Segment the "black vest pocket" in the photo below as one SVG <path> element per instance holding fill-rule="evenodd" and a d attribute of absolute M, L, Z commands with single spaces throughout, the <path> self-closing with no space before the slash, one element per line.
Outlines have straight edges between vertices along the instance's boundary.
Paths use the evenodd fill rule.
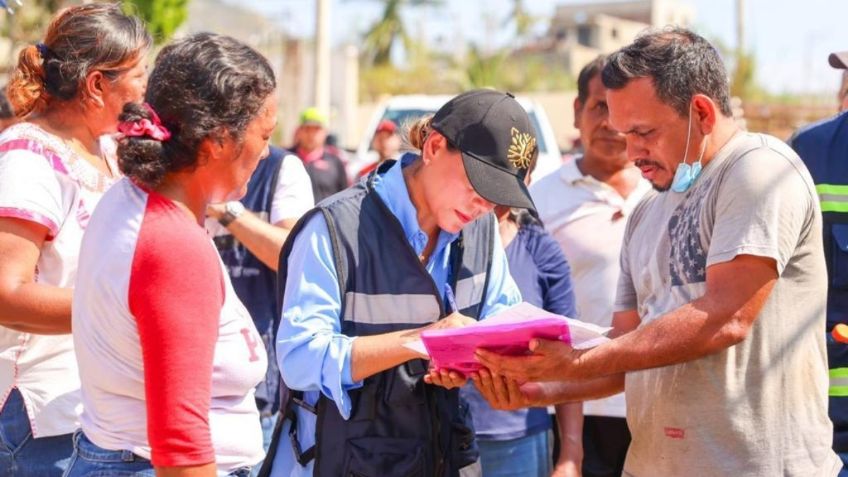
<path fill-rule="evenodd" d="M 424 386 L 423 377 L 427 371 L 427 366 L 425 361 L 417 359 L 401 365 L 385 374 L 384 403 L 388 406 L 393 408 L 399 406 L 422 406 L 426 403 L 423 399 L 424 391 Z"/>
<path fill-rule="evenodd" d="M 475 432 L 468 405 L 463 399 L 459 399 L 459 411 L 451 423 L 451 449 L 450 456 L 452 469 L 459 469 L 472 464 L 479 459 L 479 451 L 475 437 Z"/>
<path fill-rule="evenodd" d="M 346 452 L 343 477 L 425 477 L 424 444 L 421 440 L 415 439 L 372 437 L 364 437 L 348 440 L 345 451 Z"/>

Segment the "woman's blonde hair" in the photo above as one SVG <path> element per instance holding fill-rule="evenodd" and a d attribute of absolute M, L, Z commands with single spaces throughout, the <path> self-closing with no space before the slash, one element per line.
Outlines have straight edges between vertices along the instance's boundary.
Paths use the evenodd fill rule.
<path fill-rule="evenodd" d="M 405 123 L 403 127 L 405 131 L 404 136 L 407 144 L 413 149 L 420 151 L 422 150 L 428 136 L 429 136 L 434 115 L 430 114 L 419 118 L 413 121 Z"/>
<path fill-rule="evenodd" d="M 421 152 L 427 139 L 434 130 L 432 126 L 434 115 L 430 114 L 417 119 L 405 124 L 402 128 L 406 131 L 403 136 L 408 146 L 413 149 Z M 456 146 L 447 140 L 447 149 L 450 151 L 457 151 Z"/>

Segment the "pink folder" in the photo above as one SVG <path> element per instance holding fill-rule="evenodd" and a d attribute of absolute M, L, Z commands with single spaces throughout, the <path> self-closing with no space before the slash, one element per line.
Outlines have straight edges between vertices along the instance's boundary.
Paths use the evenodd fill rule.
<path fill-rule="evenodd" d="M 431 360 L 431 364 L 437 369 L 449 369 L 465 374 L 475 371 L 481 368 L 474 355 L 476 348 L 482 348 L 506 355 L 521 355 L 528 352 L 530 341 L 535 338 L 550 340 L 559 340 L 571 345 L 571 337 L 568 323 L 564 318 L 549 315 L 532 318 L 503 319 L 493 318 L 467 327 L 425 331 L 420 335 Z"/>

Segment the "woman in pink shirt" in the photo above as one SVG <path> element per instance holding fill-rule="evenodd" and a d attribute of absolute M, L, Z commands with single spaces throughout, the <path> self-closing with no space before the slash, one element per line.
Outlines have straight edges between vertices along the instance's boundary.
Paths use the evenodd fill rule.
<path fill-rule="evenodd" d="M 173 43 L 161 50 L 150 77 L 144 104 L 128 103 L 120 116 L 119 165 L 127 177 L 107 192 L 91 219 L 81 248 L 78 281 L 74 292 L 73 333 L 82 386 L 83 415 L 67 477 L 98 475 L 145 476 L 244 476 L 264 456 L 259 416 L 253 390 L 265 375 L 267 359 L 262 340 L 246 310 L 235 293 L 215 247 L 203 225 L 208 204 L 240 199 L 259 160 L 268 155 L 268 143 L 276 124 L 275 78 L 267 60 L 254 50 L 226 36 L 202 32 Z"/>
<path fill-rule="evenodd" d="M 72 434 L 79 425 L 80 402 L 78 373 L 71 334 L 71 303 L 81 239 L 91 213 L 104 192 L 120 175 L 114 159 L 114 144 L 102 135 L 116 132 L 118 115 L 124 103 L 141 99 L 146 82 L 146 56 L 151 40 L 141 21 L 123 14 L 117 5 L 98 3 L 72 7 L 57 13 L 47 30 L 43 42 L 23 48 L 8 88 L 8 96 L 17 116 L 24 121 L 4 130 L 0 138 L 0 326 L 0 475 L 51 477 L 60 475 L 72 452 Z"/>

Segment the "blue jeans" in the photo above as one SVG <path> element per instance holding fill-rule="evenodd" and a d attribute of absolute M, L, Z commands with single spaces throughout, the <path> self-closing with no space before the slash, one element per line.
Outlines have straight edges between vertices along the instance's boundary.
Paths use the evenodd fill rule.
<path fill-rule="evenodd" d="M 128 450 L 110 450 L 104 449 L 91 442 L 82 431 L 78 430 L 74 435 L 74 452 L 69 466 L 63 477 L 155 477 L 155 471 L 150 461 L 134 454 Z M 229 477 L 249 477 L 249 468 L 243 468 L 226 475 Z"/>
<path fill-rule="evenodd" d="M 36 439 L 32 438 L 31 426 L 20 391 L 15 387 L 8 397 L 0 415 L 0 475 L 4 476 L 27 477 L 59 477 L 65 469 L 70 459 L 73 448 L 72 443 L 72 434 L 44 437 Z"/>
<path fill-rule="evenodd" d="M 477 442 L 480 450 L 480 461 L 482 468 L 482 475 L 486 477 L 548 477 L 552 471 L 549 453 L 548 438 L 548 432 L 544 431 L 516 439 L 499 441 L 478 438 Z"/>

